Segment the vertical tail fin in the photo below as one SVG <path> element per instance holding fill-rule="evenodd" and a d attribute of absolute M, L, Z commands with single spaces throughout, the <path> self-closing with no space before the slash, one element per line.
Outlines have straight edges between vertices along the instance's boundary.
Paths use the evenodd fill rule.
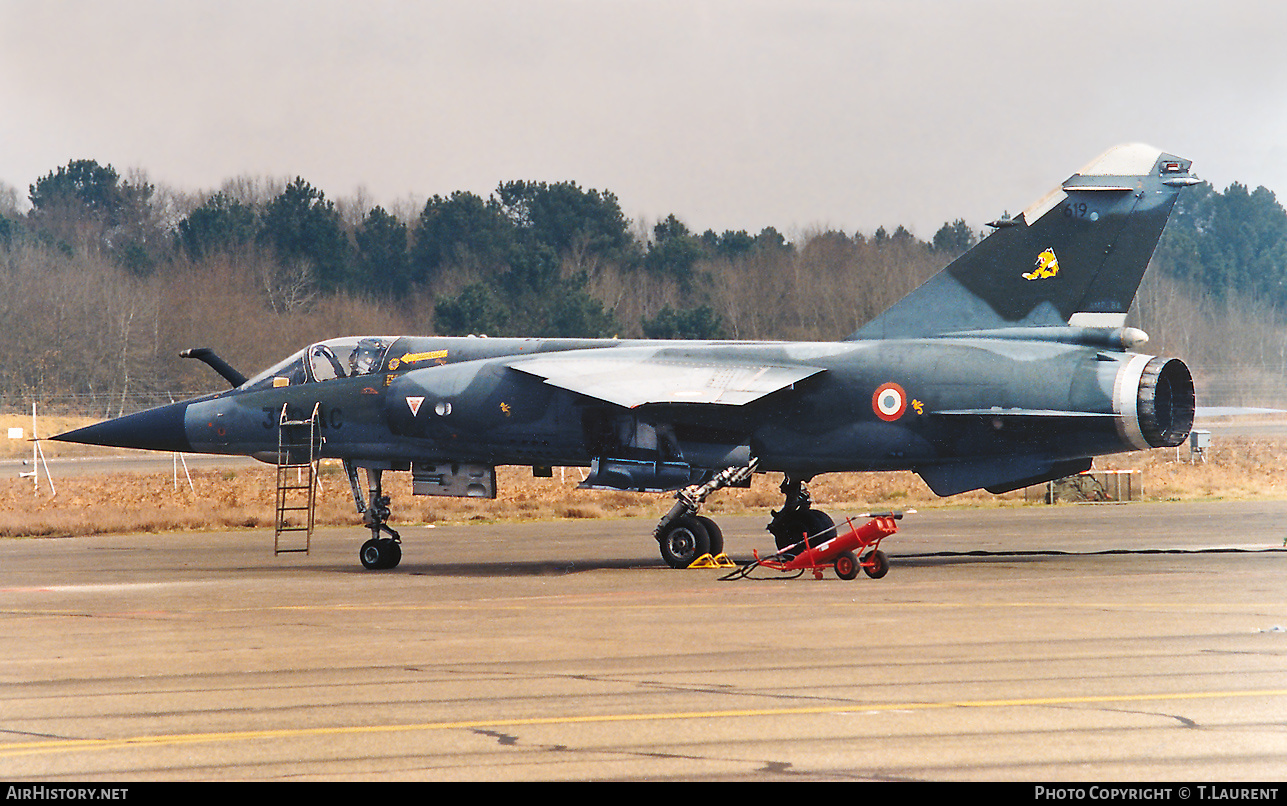
<path fill-rule="evenodd" d="M 1198 181 L 1189 174 L 1190 162 L 1145 145 L 1125 145 L 1109 150 L 1013 219 L 997 223 L 997 230 L 909 295 L 851 335 L 848 339 L 914 338 L 997 328 L 1054 326 L 1121 327 L 1180 190 Z"/>

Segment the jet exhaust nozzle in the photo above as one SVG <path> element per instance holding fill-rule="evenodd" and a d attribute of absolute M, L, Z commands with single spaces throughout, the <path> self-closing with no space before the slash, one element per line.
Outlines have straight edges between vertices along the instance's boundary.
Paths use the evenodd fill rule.
<path fill-rule="evenodd" d="M 1186 440 L 1192 427 L 1195 410 L 1195 391 L 1192 376 L 1186 365 L 1178 359 L 1153 358 L 1145 367 L 1140 381 L 1138 410 L 1141 429 L 1146 440 L 1152 447 L 1176 447 Z"/>
<path fill-rule="evenodd" d="M 1118 374 L 1114 402 L 1123 436 L 1134 449 L 1142 449 L 1178 446 L 1186 440 L 1192 427 L 1195 411 L 1195 390 L 1191 373 L 1186 365 L 1179 359 L 1140 355 L 1124 365 Z"/>

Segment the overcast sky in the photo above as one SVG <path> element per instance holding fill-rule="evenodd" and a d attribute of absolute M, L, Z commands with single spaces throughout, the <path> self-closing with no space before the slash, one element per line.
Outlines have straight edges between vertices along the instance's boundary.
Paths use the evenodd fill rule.
<path fill-rule="evenodd" d="M 695 231 L 777 227 L 790 234 L 820 227 L 867 231 L 904 223 L 923 239 L 959 216 L 977 226 L 1005 211 L 1018 211 L 1112 144 L 1141 141 L 1194 160 L 1196 172 L 1222 189 L 1234 180 L 1287 193 L 1287 4 L 1276 0 L 1167 1 L 857 0 L 362 0 L 165 0 L 0 0 L 0 180 L 26 196 L 28 184 L 72 159 L 91 158 L 124 172 L 142 168 L 152 182 L 197 192 L 237 176 L 302 177 L 334 199 L 365 196 L 389 207 L 463 189 L 486 196 L 503 180 L 569 181 L 615 193 L 628 217 L 648 222 L 673 211 Z"/>

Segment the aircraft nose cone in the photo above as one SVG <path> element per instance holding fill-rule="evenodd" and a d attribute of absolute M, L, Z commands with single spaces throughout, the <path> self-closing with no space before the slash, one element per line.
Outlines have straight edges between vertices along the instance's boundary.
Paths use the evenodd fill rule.
<path fill-rule="evenodd" d="M 54 440 L 112 447 L 131 448 L 172 452 L 187 452 L 192 450 L 184 426 L 185 413 L 189 404 L 185 401 L 147 410 L 53 436 Z"/>

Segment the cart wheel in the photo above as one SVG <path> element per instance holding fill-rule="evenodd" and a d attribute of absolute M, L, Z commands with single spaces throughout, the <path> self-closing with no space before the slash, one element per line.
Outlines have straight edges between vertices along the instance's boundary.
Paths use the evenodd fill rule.
<path fill-rule="evenodd" d="M 889 567 L 889 562 L 885 552 L 876 550 L 869 553 L 863 557 L 862 566 L 864 571 L 870 578 L 877 579 L 884 577 L 888 573 Z"/>
<path fill-rule="evenodd" d="M 860 567 L 858 559 L 854 553 L 850 551 L 845 551 L 836 557 L 834 566 L 837 576 L 843 580 L 854 580 L 858 575 Z"/>

